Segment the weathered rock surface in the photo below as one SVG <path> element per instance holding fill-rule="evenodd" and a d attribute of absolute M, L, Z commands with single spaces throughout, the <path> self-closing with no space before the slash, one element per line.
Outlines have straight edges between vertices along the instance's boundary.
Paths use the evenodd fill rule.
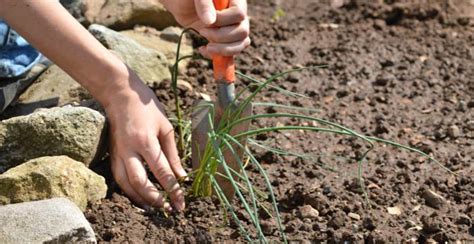
<path fill-rule="evenodd" d="M 169 67 L 175 64 L 177 46 L 182 29 L 178 27 L 169 27 L 162 31 L 159 31 L 153 28 L 141 26 L 135 28 L 132 30 L 127 30 L 119 32 L 126 36 L 131 38 L 136 41 L 143 46 L 157 51 L 164 54 L 167 59 Z M 184 38 L 180 49 L 180 56 L 192 55 L 193 51 L 190 41 L 186 38 Z M 189 60 L 183 60 L 180 64 L 180 68 L 184 69 L 186 66 Z"/>
<path fill-rule="evenodd" d="M 19 97 L 15 108 L 22 114 L 27 114 L 33 112 L 35 109 L 40 108 L 67 105 L 65 104 L 77 103 L 91 98 L 91 96 L 85 88 L 84 88 L 56 65 L 52 65 Z"/>
<path fill-rule="evenodd" d="M 74 202 L 81 210 L 85 210 L 87 204 L 95 202 L 105 197 L 107 189 L 104 178 L 96 174 L 81 163 L 66 156 L 57 156 L 53 157 L 43 157 L 31 160 L 21 165 L 11 169 L 0 175 L 0 205 L 46 199 L 58 197 L 65 197 Z"/>
<path fill-rule="evenodd" d="M 29 160 L 43 156 L 66 155 L 78 161 L 82 162 L 87 166 L 102 154 L 102 145 L 101 140 L 105 125 L 105 118 L 98 112 L 88 108 L 67 106 L 69 107 L 42 109 L 30 115 L 11 118 L 0 122 L 0 172 Z"/>
<path fill-rule="evenodd" d="M 154 27 L 158 29 L 162 29 L 177 24 L 172 14 L 168 12 L 158 0 L 82 0 L 85 4 L 85 18 L 91 23 L 97 23 L 115 29 L 127 29 L 137 25 L 145 25 Z"/>
<path fill-rule="evenodd" d="M 131 69 L 135 71 L 142 80 L 149 85 L 153 84 L 155 82 L 159 82 L 170 77 L 167 58 L 164 54 L 153 49 L 142 46 L 136 41 L 130 38 L 125 35 L 110 29 L 104 26 L 94 24 L 89 27 L 89 31 L 106 47 L 110 49 L 122 59 Z"/>
<path fill-rule="evenodd" d="M 0 243 L 44 243 L 89 242 L 96 243 L 95 235 L 90 225 L 78 207 L 68 199 L 62 198 L 53 199 L 23 203 L 15 204 L 4 206 L 0 206 L 0 218 L 2 222 L 0 230 Z"/>

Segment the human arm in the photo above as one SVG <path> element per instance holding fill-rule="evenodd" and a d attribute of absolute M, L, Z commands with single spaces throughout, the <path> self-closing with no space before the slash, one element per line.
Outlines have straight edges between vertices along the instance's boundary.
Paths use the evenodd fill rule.
<path fill-rule="evenodd" d="M 111 129 L 111 153 L 112 169 L 115 179 L 127 195 L 140 205 L 145 205 L 170 208 L 169 204 L 164 202 L 163 197 L 148 179 L 141 161 L 146 161 L 160 183 L 169 193 L 175 209 L 180 210 L 184 209 L 184 197 L 176 178 L 184 177 L 186 174 L 180 163 L 174 140 L 173 128 L 160 109 L 160 105 L 153 92 L 143 84 L 139 77 L 122 62 L 104 47 L 61 6 L 58 1 L 10 0 L 0 0 L 0 17 L 7 21 L 11 26 L 34 46 L 88 90 L 104 107 L 108 116 Z"/>

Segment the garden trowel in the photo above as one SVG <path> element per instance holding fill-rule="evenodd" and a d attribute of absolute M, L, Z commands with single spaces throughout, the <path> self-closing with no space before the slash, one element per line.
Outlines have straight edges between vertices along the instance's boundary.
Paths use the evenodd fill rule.
<path fill-rule="evenodd" d="M 215 55 L 212 60 L 213 62 L 214 78 L 217 83 L 217 101 L 213 102 L 207 101 L 200 101 L 194 108 L 192 116 L 192 161 L 193 171 L 199 169 L 208 139 L 208 134 L 212 128 L 217 127 L 222 120 L 231 118 L 234 121 L 251 115 L 252 111 L 252 106 L 250 103 L 244 107 L 234 101 L 235 97 L 235 66 L 233 56 L 221 56 Z M 225 162 L 228 166 L 237 172 L 241 172 L 239 164 L 242 162 L 243 148 L 232 143 L 234 153 L 226 147 L 222 150 Z M 219 166 L 216 178 L 219 185 L 229 201 L 234 195 L 235 191 L 229 179 L 220 175 L 227 175 L 221 166 Z M 234 126 L 230 132 L 230 135 L 235 135 L 249 130 L 250 121 L 245 121 Z M 213 0 L 216 10 L 222 10 L 228 8 L 229 4 L 229 0 Z M 244 145 L 245 139 L 239 137 L 239 142 Z"/>

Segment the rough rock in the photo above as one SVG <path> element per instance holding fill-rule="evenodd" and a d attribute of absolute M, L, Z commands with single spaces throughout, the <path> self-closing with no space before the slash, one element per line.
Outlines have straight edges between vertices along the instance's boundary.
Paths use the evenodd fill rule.
<path fill-rule="evenodd" d="M 64 198 L 55 198 L 53 199 L 15 204 L 4 206 L 0 206 L 0 218 L 2 221 L 2 228 L 0 228 L 0 243 L 39 243 L 52 242 L 56 243 L 77 242 L 96 243 L 95 235 L 90 225 L 78 207 L 72 202 Z"/>
<path fill-rule="evenodd" d="M 361 218 L 362 217 L 358 214 L 350 212 L 349 214 L 348 212 L 348 217 L 350 217 L 352 219 L 356 220 L 360 220 Z"/>
<path fill-rule="evenodd" d="M 158 0 L 82 0 L 85 4 L 85 17 L 88 22 L 100 24 L 115 29 L 127 29 L 137 25 L 143 25 L 150 26 L 160 29 L 177 24 L 172 14 L 168 12 Z"/>
<path fill-rule="evenodd" d="M 422 193 L 422 196 L 425 200 L 426 205 L 436 209 L 440 209 L 446 204 L 446 200 L 440 195 L 433 191 L 428 189 L 424 189 Z"/>
<path fill-rule="evenodd" d="M 177 81 L 177 85 L 178 89 L 179 89 L 186 92 L 192 92 L 194 90 L 192 85 L 188 82 L 184 80 L 178 79 Z"/>
<path fill-rule="evenodd" d="M 16 114 L 28 114 L 39 108 L 62 106 L 68 104 L 80 102 L 91 98 L 91 96 L 85 88 L 84 88 L 56 65 L 52 65 L 42 74 L 38 78 L 18 99 L 15 109 L 17 110 Z"/>
<path fill-rule="evenodd" d="M 66 156 L 56 156 L 52 157 L 43 157 L 31 160 L 21 165 L 11 169 L 0 175 L 0 205 L 46 199 L 58 197 L 65 197 L 74 202 L 81 210 L 85 210 L 88 203 L 93 203 L 105 197 L 107 189 L 104 178 L 96 174 L 81 163 Z"/>
<path fill-rule="evenodd" d="M 454 125 L 453 125 L 449 127 L 447 131 L 448 135 L 452 138 L 458 138 L 460 136 L 461 132 L 458 126 Z"/>
<path fill-rule="evenodd" d="M 105 118 L 98 112 L 88 108 L 67 106 L 61 108 L 41 109 L 34 113 L 26 116 L 15 117 L 4 121 L 0 121 L 0 172 L 29 160 L 43 156 L 66 155 L 78 161 L 82 162 L 87 166 L 91 164 L 95 159 L 99 159 L 103 152 L 103 144 L 101 141 L 105 125 Z"/>
<path fill-rule="evenodd" d="M 85 5 L 85 1 L 83 0 L 60 0 L 60 2 L 69 12 L 74 18 L 82 24 L 84 25 L 88 25 L 89 23 L 86 19 L 84 15 L 86 6 Z"/>
<path fill-rule="evenodd" d="M 163 40 L 165 40 L 173 42 L 178 43 L 179 41 L 180 36 L 183 30 L 182 28 L 171 26 L 162 30 L 160 36 Z"/>
<path fill-rule="evenodd" d="M 270 235 L 274 233 L 277 228 L 277 223 L 273 219 L 269 219 L 267 220 L 262 220 L 260 224 L 261 226 L 262 232 L 266 235 Z"/>
<path fill-rule="evenodd" d="M 304 205 L 299 209 L 299 213 L 302 218 L 306 218 L 313 219 L 318 217 L 319 215 L 319 214 L 318 210 L 314 209 L 311 205 Z"/>
<path fill-rule="evenodd" d="M 468 121 L 466 124 L 467 129 L 471 131 L 474 131 L 474 120 L 470 120 L 472 121 Z"/>
<path fill-rule="evenodd" d="M 165 79 L 170 78 L 170 75 L 167 58 L 164 54 L 153 49 L 142 46 L 138 42 L 127 36 L 101 25 L 94 24 L 89 27 L 89 31 L 106 47 L 110 49 L 124 61 L 131 69 L 135 71 L 138 75 L 146 84 L 151 85 L 156 82 L 160 82 Z"/>
<path fill-rule="evenodd" d="M 176 27 L 169 27 L 162 31 L 161 32 L 153 28 L 140 26 L 131 30 L 127 30 L 119 32 L 134 40 L 143 46 L 157 51 L 164 54 L 167 60 L 169 66 L 174 65 L 176 57 L 176 53 L 179 36 L 183 29 Z M 180 56 L 192 55 L 193 51 L 190 41 L 186 38 L 184 38 L 181 45 L 180 52 Z M 180 62 L 180 68 L 184 69 L 189 61 L 189 59 Z"/>

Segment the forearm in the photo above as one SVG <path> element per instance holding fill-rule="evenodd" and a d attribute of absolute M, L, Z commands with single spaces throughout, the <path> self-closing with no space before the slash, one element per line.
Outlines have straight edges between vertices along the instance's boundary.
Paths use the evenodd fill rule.
<path fill-rule="evenodd" d="M 53 0 L 0 0 L 0 17 L 6 21 L 36 48 L 55 63 L 87 89 L 101 103 L 106 106 L 111 102 L 112 94 L 118 94 L 131 90 L 128 77 L 129 73 L 126 66 L 116 57 L 104 47 L 82 26 L 60 5 L 59 1 Z"/>

